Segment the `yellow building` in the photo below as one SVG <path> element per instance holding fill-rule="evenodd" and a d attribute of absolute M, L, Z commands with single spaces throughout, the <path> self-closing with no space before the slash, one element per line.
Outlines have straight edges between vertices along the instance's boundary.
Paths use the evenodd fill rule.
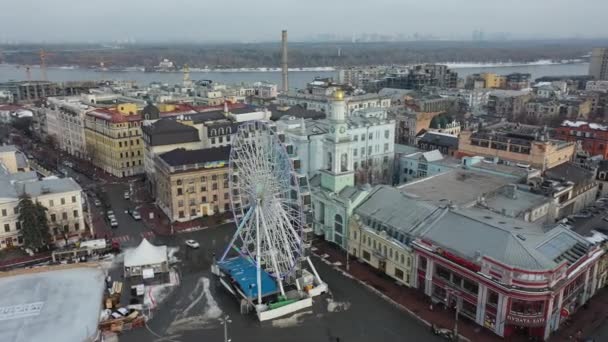
<path fill-rule="evenodd" d="M 117 109 L 96 109 L 86 113 L 85 124 L 85 135 L 88 157 L 94 165 L 117 177 L 127 177 L 143 173 L 144 146 L 141 131 L 141 116 L 137 114 L 135 105 L 125 104 L 120 104 Z"/>
<path fill-rule="evenodd" d="M 493 73 L 482 73 L 481 76 L 483 79 L 485 83 L 485 87 L 487 88 L 504 89 L 506 86 L 506 82 L 507 80 L 505 76 L 500 75 Z"/>
<path fill-rule="evenodd" d="M 25 171 L 30 171 L 29 163 L 27 159 L 15 146 L 11 145 L 6 145 L 4 146 L 0 146 L 0 162 L 9 173 L 15 173 Z"/>
<path fill-rule="evenodd" d="M 229 177 L 228 163 L 230 150 L 229 146 L 216 148 L 194 150 L 178 149 L 155 156 L 155 175 L 157 204 L 169 218 L 172 222 L 177 221 L 181 222 L 225 212 L 230 210 Z"/>
<path fill-rule="evenodd" d="M 551 139 L 546 136 L 542 129 L 535 129 L 531 126 L 517 125 L 508 125 L 477 132 L 466 131 L 460 132 L 458 152 L 459 157 L 468 156 L 477 156 L 496 157 L 502 160 L 529 166 L 543 171 L 571 160 L 575 151 L 575 143 Z"/>
<path fill-rule="evenodd" d="M 349 222 L 349 235 L 347 249 L 351 255 L 384 273 L 405 286 L 410 286 L 413 276 L 413 254 L 410 243 L 418 234 L 441 215 L 443 211 L 430 203 L 417 200 L 406 196 L 397 189 L 384 185 L 379 185 L 370 190 L 369 194 L 355 210 Z"/>

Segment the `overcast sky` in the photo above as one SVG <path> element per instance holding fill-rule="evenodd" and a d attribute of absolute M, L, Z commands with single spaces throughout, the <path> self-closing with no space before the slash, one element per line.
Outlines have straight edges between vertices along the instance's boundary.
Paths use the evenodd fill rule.
<path fill-rule="evenodd" d="M 0 41 L 46 41 L 51 42 L 72 41 L 89 42 L 133 39 L 139 41 L 275 41 L 279 39 L 281 29 L 288 29 L 291 40 L 306 40 L 327 34 L 345 37 L 359 36 L 363 33 L 412 36 L 416 33 L 451 39 L 469 39 L 474 29 L 482 29 L 487 37 L 496 32 L 506 32 L 514 39 L 558 37 L 607 37 L 605 16 L 608 11 L 608 0 L 351 0 L 230 0 L 224 1 L 194 0 L 0 0 Z"/>

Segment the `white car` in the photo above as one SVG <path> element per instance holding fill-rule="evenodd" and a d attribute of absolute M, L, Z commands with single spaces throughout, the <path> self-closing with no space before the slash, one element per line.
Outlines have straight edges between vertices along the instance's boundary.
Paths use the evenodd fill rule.
<path fill-rule="evenodd" d="M 99 199 L 95 199 L 94 201 L 94 205 L 97 207 L 100 207 L 101 205 L 101 201 Z"/>
<path fill-rule="evenodd" d="M 132 216 L 134 220 L 141 220 L 141 216 L 139 212 L 137 210 L 133 210 L 131 213 Z"/>
<path fill-rule="evenodd" d="M 112 228 L 116 228 L 118 227 L 118 223 L 116 219 L 114 218 L 112 218 L 110 222 L 111 229 Z"/>
<path fill-rule="evenodd" d="M 197 249 L 201 246 L 200 245 L 197 241 L 193 240 L 189 239 L 191 240 L 186 240 L 185 243 L 188 247 L 195 249 Z"/>
<path fill-rule="evenodd" d="M 125 191 L 124 194 L 124 199 L 128 200 L 130 199 L 130 195 L 129 191 Z"/>

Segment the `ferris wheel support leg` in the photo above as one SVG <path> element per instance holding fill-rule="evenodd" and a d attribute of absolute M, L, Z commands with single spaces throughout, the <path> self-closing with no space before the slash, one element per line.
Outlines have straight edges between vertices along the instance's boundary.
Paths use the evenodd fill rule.
<path fill-rule="evenodd" d="M 242 219 L 237 229 L 230 242 L 227 246 L 220 260 L 222 262 L 225 258 L 238 237 L 240 232 L 245 225 L 245 224 L 249 219 L 249 217 L 254 210 L 255 206 L 252 206 Z"/>
<path fill-rule="evenodd" d="M 259 232 L 260 226 L 260 222 L 259 209 L 256 207 L 255 215 L 256 219 L 256 275 L 257 285 L 258 305 L 262 305 L 262 297 L 261 292 L 262 294 L 261 283 L 261 257 L 260 236 Z"/>
<path fill-rule="evenodd" d="M 306 257 L 306 259 L 310 267 L 313 272 L 313 273 L 319 284 L 322 284 L 323 282 L 320 277 L 316 269 L 311 261 L 310 257 Z"/>
<path fill-rule="evenodd" d="M 270 251 L 271 258 L 276 277 L 277 282 L 279 286 L 281 294 L 284 298 L 285 294 L 285 293 L 280 275 L 282 274 L 280 274 L 276 258 L 276 247 L 272 246 L 272 248 Z M 262 223 L 262 227 L 258 226 L 258 230 L 261 228 L 263 229 L 266 240 L 269 245 L 270 245 L 272 240 L 270 238 L 267 227 L 265 219 L 263 215 L 260 215 Z M 260 213 L 260 211 L 258 211 L 258 216 Z"/>

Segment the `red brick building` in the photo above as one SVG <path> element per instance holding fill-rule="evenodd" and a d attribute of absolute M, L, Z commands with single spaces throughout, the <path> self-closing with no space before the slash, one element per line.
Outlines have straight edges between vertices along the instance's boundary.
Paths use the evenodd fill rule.
<path fill-rule="evenodd" d="M 556 129 L 557 139 L 572 142 L 580 142 L 583 149 L 592 156 L 598 155 L 602 155 L 604 159 L 608 159 L 608 126 L 582 121 L 576 121 L 576 122 L 565 120 L 560 127 Z"/>

